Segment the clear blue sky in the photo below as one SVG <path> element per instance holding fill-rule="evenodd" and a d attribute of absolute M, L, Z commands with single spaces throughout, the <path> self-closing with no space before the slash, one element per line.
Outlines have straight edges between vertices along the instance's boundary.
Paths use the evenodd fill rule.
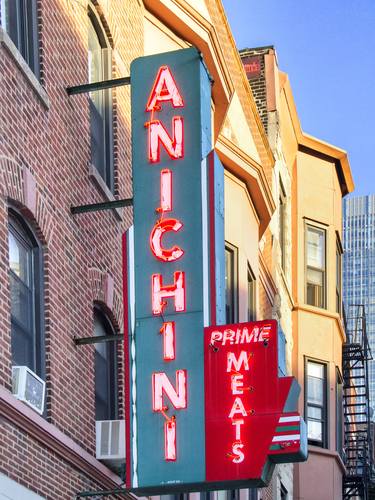
<path fill-rule="evenodd" d="M 356 187 L 354 195 L 375 194 L 375 0 L 222 0 L 237 44 L 238 48 L 274 45 L 278 55 L 279 68 L 289 75 L 303 131 L 347 150 Z"/>

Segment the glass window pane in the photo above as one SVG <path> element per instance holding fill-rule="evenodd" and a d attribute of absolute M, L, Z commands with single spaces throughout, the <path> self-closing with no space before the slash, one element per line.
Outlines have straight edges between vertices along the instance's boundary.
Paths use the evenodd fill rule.
<path fill-rule="evenodd" d="M 32 291 L 27 287 L 11 272 L 10 275 L 10 288 L 11 310 L 12 319 L 16 320 L 22 326 L 26 329 L 32 331 L 33 329 L 33 314 L 32 316 L 33 302 Z"/>
<path fill-rule="evenodd" d="M 317 270 L 309 268 L 307 270 L 307 278 L 308 284 L 316 285 L 322 287 L 323 285 L 324 276 L 322 271 Z"/>
<path fill-rule="evenodd" d="M 28 331 L 13 323 L 12 322 L 11 329 L 11 340 L 12 362 L 13 366 L 28 366 L 31 370 L 35 371 L 34 352 L 34 340 L 32 332 Z"/>
<path fill-rule="evenodd" d="M 324 238 L 325 234 L 324 231 L 315 228 L 307 227 L 307 265 L 310 266 L 322 269 L 324 269 Z"/>
<path fill-rule="evenodd" d="M 314 377 L 309 376 L 308 379 L 308 401 L 309 403 L 313 403 L 324 406 L 323 405 L 323 390 L 324 384 L 322 380 Z"/>
<path fill-rule="evenodd" d="M 308 406 L 307 410 L 307 414 L 309 418 L 318 420 L 322 420 L 322 408 Z"/>
<path fill-rule="evenodd" d="M 324 365 L 320 363 L 317 363 L 309 361 L 307 365 L 307 371 L 308 375 L 319 378 L 324 379 Z"/>
<path fill-rule="evenodd" d="M 25 283 L 29 285 L 30 281 L 29 277 L 30 271 L 31 251 L 31 247 L 27 248 L 11 231 L 9 234 L 9 265 L 11 270 Z"/>
<path fill-rule="evenodd" d="M 234 288 L 233 270 L 234 266 L 234 252 L 227 248 L 225 250 L 225 282 L 226 304 L 226 323 L 234 323 L 234 302 L 233 298 Z"/>
<path fill-rule="evenodd" d="M 308 439 L 322 442 L 323 438 L 323 427 L 321 422 L 313 421 L 308 419 L 307 423 Z"/>

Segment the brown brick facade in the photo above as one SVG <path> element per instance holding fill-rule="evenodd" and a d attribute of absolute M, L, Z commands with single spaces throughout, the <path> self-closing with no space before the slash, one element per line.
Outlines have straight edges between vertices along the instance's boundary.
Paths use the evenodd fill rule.
<path fill-rule="evenodd" d="M 123 330 L 121 236 L 131 223 L 131 208 L 71 216 L 69 206 L 106 201 L 106 198 L 89 172 L 90 156 L 90 133 L 88 95 L 68 97 L 65 87 L 87 82 L 87 51 L 88 27 L 87 2 L 79 0 L 39 0 L 38 7 L 41 75 L 39 87 L 17 61 L 4 33 L 0 39 L 0 235 L 0 346 L 0 385 L 11 390 L 10 311 L 8 266 L 8 208 L 17 207 L 34 230 L 43 248 L 44 310 L 46 377 L 47 386 L 46 419 L 90 454 L 95 455 L 94 370 L 94 346 L 76 347 L 72 338 L 93 336 L 93 305 L 98 302 L 109 316 L 117 333 Z M 72 499 L 76 492 L 115 484 L 109 471 L 107 484 L 91 480 L 88 472 L 70 464 L 59 452 L 42 443 L 43 439 L 29 436 L 28 430 L 6 418 L 0 402 L 0 470 L 27 487 L 50 499 Z M 131 61 L 143 53 L 143 11 L 139 2 L 131 0 L 97 1 L 91 3 L 101 20 L 112 46 L 113 77 L 128 76 Z M 114 93 L 114 150 L 115 196 L 119 198 L 131 197 L 130 88 L 120 86 Z M 122 377 L 122 343 L 119 343 L 120 381 Z M 123 386 L 120 382 L 120 413 L 122 418 Z"/>

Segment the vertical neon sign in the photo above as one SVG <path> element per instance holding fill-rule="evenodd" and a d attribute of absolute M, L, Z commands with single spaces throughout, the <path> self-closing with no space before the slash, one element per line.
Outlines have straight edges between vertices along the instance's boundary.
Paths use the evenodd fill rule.
<path fill-rule="evenodd" d="M 187 372 L 183 370 L 176 370 L 176 390 L 174 390 L 165 372 L 153 374 L 152 394 L 153 398 L 153 410 L 160 413 L 167 420 L 164 424 L 164 453 L 166 461 L 176 461 L 177 415 L 167 416 L 166 411 L 169 407 L 164 404 L 163 392 L 167 397 L 175 410 L 187 409 Z M 172 210 L 172 198 L 173 188 L 171 171 L 163 168 L 160 172 L 160 207 L 155 207 L 156 212 L 160 213 L 160 219 L 155 223 L 150 235 L 150 248 L 155 257 L 165 263 L 176 261 L 183 256 L 184 250 L 177 246 L 168 249 L 162 248 L 161 239 L 164 233 L 172 231 L 177 232 L 182 228 L 182 223 L 176 219 L 163 219 L 164 213 Z M 160 163 L 160 147 L 163 146 L 171 158 L 177 160 L 183 158 L 184 146 L 184 135 L 183 118 L 175 115 L 172 119 L 173 129 L 173 139 L 171 139 L 161 120 L 152 120 L 146 123 L 148 130 L 148 157 L 150 162 L 154 164 Z M 160 102 L 171 104 L 175 107 L 184 107 L 184 102 L 177 87 L 172 72 L 168 66 L 162 66 L 158 71 L 146 108 L 152 114 L 161 110 Z M 174 298 L 176 311 L 183 312 L 185 308 L 185 291 L 186 283 L 183 271 L 178 271 L 175 275 L 175 284 L 166 286 L 161 285 L 162 278 L 160 274 L 151 276 L 152 304 L 152 311 L 154 315 L 161 315 L 166 304 L 164 298 Z M 162 328 L 164 339 L 164 351 L 163 360 L 168 361 L 175 358 L 175 331 L 173 322 L 164 322 Z"/>
<path fill-rule="evenodd" d="M 133 320 L 129 320 L 128 364 L 127 435 L 127 486 L 148 488 L 163 484 L 166 491 L 171 485 L 201 483 L 205 478 L 204 369 L 203 327 L 210 318 L 210 270 L 209 253 L 215 254 L 215 248 L 209 244 L 209 165 L 208 156 L 211 152 L 211 82 L 200 55 L 195 48 L 191 48 L 137 59 L 131 65 L 133 192 L 134 238 L 134 281 L 130 279 L 129 296 L 134 292 Z"/>

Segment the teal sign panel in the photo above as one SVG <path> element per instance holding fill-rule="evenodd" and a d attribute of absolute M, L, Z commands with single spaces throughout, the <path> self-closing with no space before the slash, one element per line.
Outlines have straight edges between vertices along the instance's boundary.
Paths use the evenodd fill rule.
<path fill-rule="evenodd" d="M 134 218 L 134 228 L 128 235 L 125 258 L 131 270 L 127 277 L 126 292 L 129 314 L 127 343 L 125 357 L 127 368 L 127 488 L 171 488 L 205 481 L 204 378 L 204 348 L 203 327 L 209 325 L 213 308 L 210 285 L 216 281 L 215 264 L 210 261 L 215 248 L 209 246 L 210 228 L 215 225 L 214 214 L 209 205 L 210 196 L 211 108 L 211 81 L 197 49 L 192 48 L 136 59 L 131 66 L 132 143 Z"/>

